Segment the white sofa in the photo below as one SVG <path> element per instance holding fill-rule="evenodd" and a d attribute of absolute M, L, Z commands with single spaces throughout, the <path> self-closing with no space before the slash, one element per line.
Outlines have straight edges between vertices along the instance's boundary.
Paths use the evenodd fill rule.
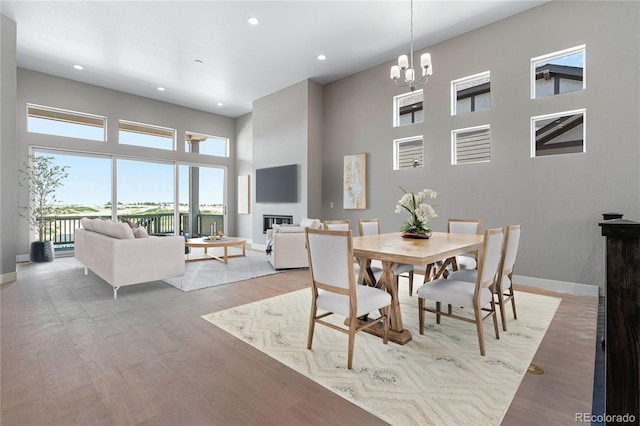
<path fill-rule="evenodd" d="M 271 229 L 267 229 L 267 252 L 268 260 L 276 270 L 281 269 L 304 268 L 309 267 L 304 228 L 307 227 L 318 229 L 322 227 L 322 222 L 318 219 L 302 219 L 300 226 L 286 226 L 276 225 Z"/>
<path fill-rule="evenodd" d="M 143 236 L 147 233 L 137 229 L 137 234 L 142 234 L 140 238 L 135 237 L 134 232 L 128 224 L 96 219 L 84 219 L 80 222 L 84 228 L 75 229 L 75 258 L 85 266 L 85 275 L 88 268 L 114 287 L 114 298 L 117 298 L 118 287 L 174 277 L 185 275 L 184 239 L 182 236 Z"/>

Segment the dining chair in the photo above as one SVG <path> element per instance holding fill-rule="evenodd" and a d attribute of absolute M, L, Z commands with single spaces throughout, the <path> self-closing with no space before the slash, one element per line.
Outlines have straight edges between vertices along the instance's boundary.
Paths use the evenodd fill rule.
<path fill-rule="evenodd" d="M 379 219 L 358 219 L 359 234 L 362 236 L 369 235 L 375 235 L 380 233 L 380 223 Z M 402 274 L 408 274 L 409 282 L 409 295 L 411 296 L 413 293 L 414 265 L 404 264 L 398 264 L 395 271 L 396 285 L 399 283 L 399 276 Z M 378 260 L 372 260 L 372 266 L 381 267 L 381 262 Z"/>
<path fill-rule="evenodd" d="M 347 220 L 328 220 L 324 222 L 324 230 L 337 230 L 344 231 L 351 230 L 351 224 L 350 220 L 346 219 Z M 373 284 L 377 283 L 383 274 L 383 270 L 381 266 L 372 266 L 370 267 L 373 277 L 369 278 L 376 280 Z M 360 266 L 357 259 L 354 256 L 354 270 L 356 278 L 358 278 L 360 273 Z"/>
<path fill-rule="evenodd" d="M 477 251 L 469 253 L 466 253 L 427 265 L 424 276 L 423 282 L 426 283 L 433 279 L 437 279 L 441 277 L 447 277 L 450 272 L 462 269 L 477 269 Z M 447 232 L 451 233 L 474 234 L 481 235 L 482 219 L 453 219 L 449 218 Z"/>
<path fill-rule="evenodd" d="M 516 306 L 512 280 L 513 270 L 518 250 L 521 232 L 520 225 L 510 225 L 505 228 L 505 239 L 500 262 L 498 275 L 494 289 L 494 294 L 498 297 L 496 302 L 499 306 L 503 331 L 507 331 L 507 326 L 505 309 L 505 304 L 510 301 L 512 305 L 514 320 L 517 320 Z M 477 270 L 472 270 L 464 269 L 449 273 L 448 279 L 458 280 L 462 280 L 470 282 L 475 282 L 477 275 Z"/>
<path fill-rule="evenodd" d="M 474 234 L 480 235 L 482 232 L 482 219 L 448 219 L 448 232 L 451 233 Z M 465 269 L 476 269 L 477 267 L 478 252 L 474 250 L 474 252 L 458 255 L 451 259 L 451 264 L 452 270 Z"/>
<path fill-rule="evenodd" d="M 500 262 L 504 233 L 502 228 L 485 230 L 483 243 L 478 262 L 477 276 L 474 283 L 462 280 L 446 279 L 437 279 L 421 286 L 418 290 L 419 327 L 420 335 L 424 334 L 424 311 L 436 314 L 436 322 L 440 325 L 440 317 L 444 316 L 476 324 L 481 356 L 485 356 L 485 350 L 483 330 L 483 321 L 492 316 L 496 338 L 499 339 L 499 333 L 496 315 L 496 307 L 492 289 L 495 284 L 498 267 Z M 474 314 L 473 319 L 440 310 L 442 302 L 456 306 L 473 308 Z M 436 301 L 436 308 L 432 309 L 425 306 L 425 299 Z M 483 317 L 483 311 L 489 312 Z"/>
<path fill-rule="evenodd" d="M 352 231 L 318 230 L 305 228 L 311 277 L 312 300 L 307 349 L 311 349 L 313 339 L 315 324 L 318 323 L 339 331 L 348 334 L 348 348 L 347 367 L 351 370 L 353 357 L 355 337 L 355 333 L 383 322 L 383 341 L 386 345 L 388 341 L 390 294 L 384 290 L 369 286 L 356 284 L 356 280 L 352 263 L 353 255 Z M 336 323 L 325 322 L 324 318 L 335 313 L 346 318 L 345 324 L 348 328 L 340 326 L 341 322 Z M 370 314 L 379 310 L 380 316 L 375 319 L 361 320 L 357 318 Z M 323 310 L 318 314 L 318 309 Z"/>
<path fill-rule="evenodd" d="M 324 223 L 324 229 L 329 230 L 349 230 L 351 229 L 351 225 L 350 220 L 326 220 Z"/>

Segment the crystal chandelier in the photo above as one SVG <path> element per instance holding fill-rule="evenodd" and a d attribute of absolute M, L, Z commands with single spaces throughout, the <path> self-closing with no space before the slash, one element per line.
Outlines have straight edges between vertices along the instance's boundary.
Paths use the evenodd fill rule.
<path fill-rule="evenodd" d="M 433 73 L 433 69 L 431 61 L 431 55 L 427 53 L 422 54 L 420 58 L 420 63 L 421 75 L 420 79 L 416 79 L 416 73 L 414 69 L 413 46 L 413 0 L 411 0 L 410 41 L 410 55 L 401 55 L 398 59 L 398 65 L 391 66 L 390 77 L 398 87 L 409 87 L 412 92 L 419 86 L 425 84 Z"/>

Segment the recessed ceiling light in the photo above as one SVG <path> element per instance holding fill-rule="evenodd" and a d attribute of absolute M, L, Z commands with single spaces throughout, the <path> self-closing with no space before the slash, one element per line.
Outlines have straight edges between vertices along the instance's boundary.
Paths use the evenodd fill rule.
<path fill-rule="evenodd" d="M 73 64 L 73 68 L 75 68 L 77 70 L 83 70 L 83 66 L 82 66 L 78 64 L 74 65 Z"/>
<path fill-rule="evenodd" d="M 223 105 L 223 103 L 219 102 L 218 101 L 217 106 L 222 107 Z"/>
<path fill-rule="evenodd" d="M 321 61 L 323 61 L 327 59 L 326 55 L 322 54 L 321 54 L 317 56 L 317 59 Z"/>
<path fill-rule="evenodd" d="M 247 22 L 251 25 L 258 25 L 259 23 L 259 22 L 258 18 L 254 17 L 249 17 L 247 20 Z"/>
<path fill-rule="evenodd" d="M 160 91 L 165 91 L 165 88 L 163 87 L 157 87 L 157 90 Z"/>

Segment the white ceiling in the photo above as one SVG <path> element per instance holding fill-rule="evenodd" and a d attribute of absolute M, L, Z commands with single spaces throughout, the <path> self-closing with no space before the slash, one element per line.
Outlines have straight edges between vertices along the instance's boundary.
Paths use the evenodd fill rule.
<path fill-rule="evenodd" d="M 17 44 L 18 66 L 112 89 L 232 117 L 236 117 L 251 111 L 252 101 L 308 78 L 324 84 L 391 60 L 409 51 L 410 1 L 400 1 L 57 1 L 0 1 L 1 13 L 17 23 Z M 547 0 L 517 1 L 432 1 L 416 0 L 414 7 L 414 45 L 417 50 L 542 4 Z M 260 19 L 260 25 L 252 26 L 246 22 L 251 15 Z M 321 63 L 316 57 L 322 52 L 328 58 Z M 433 57 L 435 74 L 438 69 L 438 57 Z M 82 72 L 73 68 L 74 63 L 83 65 Z M 160 86 L 167 88 L 163 93 L 156 89 Z"/>

